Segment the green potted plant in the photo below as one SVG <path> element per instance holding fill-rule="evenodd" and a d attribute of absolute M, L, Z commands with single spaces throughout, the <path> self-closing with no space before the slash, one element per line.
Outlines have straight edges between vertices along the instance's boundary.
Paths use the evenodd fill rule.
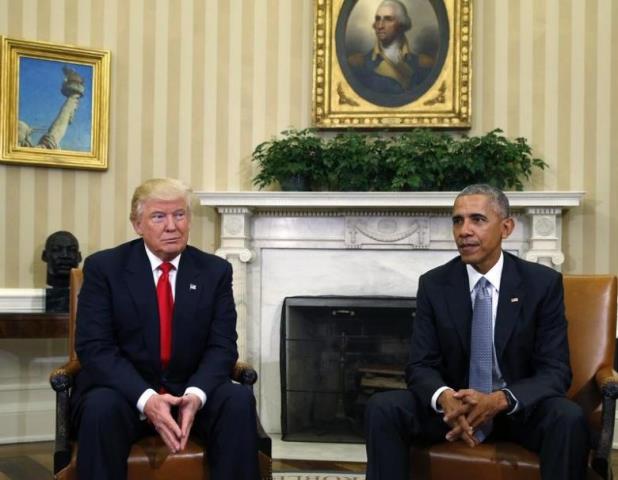
<path fill-rule="evenodd" d="M 543 169 L 548 165 L 540 159 L 533 157 L 531 148 L 523 137 L 510 140 L 503 136 L 501 129 L 496 129 L 482 136 L 456 138 L 446 134 L 418 129 L 402 135 L 388 146 L 387 160 L 395 171 L 392 183 L 392 190 L 459 190 L 472 183 L 489 183 L 502 189 L 523 190 L 523 179 L 529 179 L 534 168 Z"/>
<path fill-rule="evenodd" d="M 352 131 L 338 134 L 333 138 L 323 143 L 322 168 L 314 180 L 320 188 L 333 191 L 379 191 L 388 189 L 392 172 L 388 168 L 385 156 L 387 149 L 388 140 L 376 134 L 367 134 Z"/>
<path fill-rule="evenodd" d="M 335 191 L 400 191 L 459 190 L 469 184 L 482 182 L 492 184 L 500 188 L 523 190 L 523 179 L 528 179 L 535 168 L 544 169 L 547 164 L 540 159 L 533 157 L 531 148 L 523 137 L 511 140 L 503 136 L 501 130 L 496 129 L 482 136 L 458 137 L 421 128 L 388 136 L 376 133 L 367 134 L 353 131 L 343 132 L 329 139 L 320 139 L 313 129 L 285 131 L 283 138 L 271 140 L 258 146 L 252 157 L 261 165 L 261 171 L 254 179 L 254 184 L 262 188 L 278 180 L 284 189 L 288 184 L 287 179 L 300 175 L 304 179 L 303 188 L 323 189 Z"/>
<path fill-rule="evenodd" d="M 450 185 L 445 184 L 445 177 L 448 173 L 448 165 L 451 161 L 451 147 L 454 141 L 451 136 L 444 134 L 439 134 L 432 131 L 416 129 L 411 132 L 402 134 L 388 144 L 388 150 L 386 154 L 386 161 L 393 173 L 388 190 L 401 191 L 450 190 Z"/>
<path fill-rule="evenodd" d="M 256 147 L 252 155 L 253 160 L 260 166 L 260 171 L 253 179 L 253 183 L 261 189 L 273 183 L 278 183 L 283 190 L 309 190 L 313 179 L 321 173 L 321 157 L 323 150 L 322 141 L 313 129 L 305 129 L 301 130 L 291 129 L 282 132 L 282 138 L 270 140 L 262 143 Z"/>

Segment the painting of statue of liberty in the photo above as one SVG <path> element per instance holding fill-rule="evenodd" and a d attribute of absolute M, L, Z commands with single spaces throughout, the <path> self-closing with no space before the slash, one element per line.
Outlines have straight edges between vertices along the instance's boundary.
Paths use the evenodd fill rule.
<path fill-rule="evenodd" d="M 109 108 L 110 88 L 110 52 L 106 50 L 0 36 L 0 152 L 0 163 L 46 167 L 74 168 L 96 170 L 106 170 L 108 165 Z"/>
<path fill-rule="evenodd" d="M 22 56 L 19 61 L 18 137 L 18 145 L 24 147 L 34 147 L 82 152 L 92 152 L 92 118 L 93 66 Z"/>

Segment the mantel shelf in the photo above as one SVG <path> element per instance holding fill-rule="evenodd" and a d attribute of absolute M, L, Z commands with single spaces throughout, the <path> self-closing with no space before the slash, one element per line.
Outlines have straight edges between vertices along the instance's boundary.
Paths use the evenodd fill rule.
<path fill-rule="evenodd" d="M 358 208 L 450 208 L 458 192 L 282 192 L 245 191 L 241 192 L 195 192 L 202 206 L 221 207 L 243 207 L 251 209 L 259 209 Z M 517 191 L 507 193 L 512 207 L 517 209 L 535 207 L 553 207 L 565 210 L 571 207 L 576 207 L 580 205 L 585 193 L 581 191 Z"/>

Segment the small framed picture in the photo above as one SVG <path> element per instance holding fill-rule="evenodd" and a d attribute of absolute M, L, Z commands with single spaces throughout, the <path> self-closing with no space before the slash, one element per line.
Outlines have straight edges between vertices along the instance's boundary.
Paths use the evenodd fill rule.
<path fill-rule="evenodd" d="M 58 44 L 20 40 L 2 37 L 0 60 L 1 65 L 0 100 L 2 110 L 0 116 L 0 142 L 1 162 L 13 164 L 102 170 L 107 169 L 109 116 L 110 52 Z"/>
<path fill-rule="evenodd" d="M 336 128 L 446 127 L 450 128 L 469 127 L 471 123 L 471 43 L 472 9 L 471 0 L 315 0 L 313 111 L 314 125 L 321 128 Z"/>

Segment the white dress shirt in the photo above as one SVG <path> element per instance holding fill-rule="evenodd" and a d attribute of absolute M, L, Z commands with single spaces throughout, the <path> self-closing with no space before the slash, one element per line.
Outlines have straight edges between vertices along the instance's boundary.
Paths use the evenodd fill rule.
<path fill-rule="evenodd" d="M 153 276 L 153 280 L 156 286 L 162 272 L 159 268 L 163 262 L 145 245 L 146 253 L 151 265 Z M 169 278 L 173 297 L 175 300 L 175 293 L 176 279 L 181 253 L 169 262 L 175 267 L 169 271 Z M 145 405 L 152 395 L 156 395 L 158 393 L 153 389 L 150 388 L 142 393 L 137 402 L 137 408 L 141 414 L 141 418 L 144 419 L 143 412 Z M 205 403 L 207 398 L 205 392 L 199 388 L 194 386 L 190 386 L 185 389 L 184 395 L 193 394 L 197 396 L 201 402 L 200 409 Z"/>
<path fill-rule="evenodd" d="M 466 265 L 469 283 L 472 305 L 474 308 L 475 294 L 474 290 L 480 278 L 485 277 L 489 283 L 488 288 L 490 288 L 492 293 L 492 336 L 495 331 L 501 277 L 504 263 L 504 254 L 501 252 L 499 259 L 493 267 L 484 275 L 480 273 L 470 265 Z M 508 390 L 511 395 L 515 400 L 515 406 L 508 414 L 514 413 L 518 409 L 519 405 L 518 401 L 512 393 L 506 386 L 498 365 L 495 347 L 495 341 L 493 347 L 492 378 L 493 390 L 504 389 Z M 437 389 L 433 395 L 431 401 L 432 408 L 437 412 L 442 412 L 437 403 L 437 399 L 444 390 L 452 388 L 447 386 L 444 386 Z"/>

